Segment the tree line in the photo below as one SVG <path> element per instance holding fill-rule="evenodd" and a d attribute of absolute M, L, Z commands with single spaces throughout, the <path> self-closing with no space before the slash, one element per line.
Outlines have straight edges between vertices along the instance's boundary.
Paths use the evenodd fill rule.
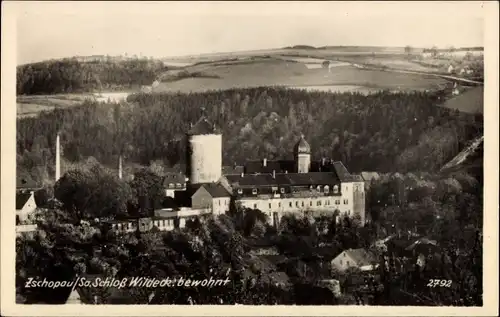
<path fill-rule="evenodd" d="M 61 93 L 71 93 L 131 88 L 139 87 L 143 85 L 151 85 L 160 73 L 166 70 L 162 62 L 157 60 L 143 59 L 113 60 L 113 59 L 85 62 L 81 62 L 74 58 L 69 58 L 60 60 L 53 60 L 18 66 L 16 86 L 18 95 L 52 94 Z"/>

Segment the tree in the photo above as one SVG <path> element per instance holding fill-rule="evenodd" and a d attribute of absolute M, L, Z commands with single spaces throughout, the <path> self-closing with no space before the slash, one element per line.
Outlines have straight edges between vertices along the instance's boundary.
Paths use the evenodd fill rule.
<path fill-rule="evenodd" d="M 127 204 L 133 199 L 131 189 L 127 184 L 98 166 L 97 166 L 88 171 L 78 170 L 72 170 L 63 175 L 60 180 L 56 183 L 54 188 L 55 198 L 62 202 L 64 210 L 76 221 L 105 217 L 106 218 L 113 218 L 123 216 L 127 214 Z"/>
<path fill-rule="evenodd" d="M 165 196 L 163 187 L 162 178 L 150 170 L 146 169 L 142 169 L 142 170 L 136 173 L 133 180 L 130 182 L 130 186 L 132 189 L 138 205 L 141 214 L 149 215 L 156 209 L 160 208 L 164 197 Z"/>

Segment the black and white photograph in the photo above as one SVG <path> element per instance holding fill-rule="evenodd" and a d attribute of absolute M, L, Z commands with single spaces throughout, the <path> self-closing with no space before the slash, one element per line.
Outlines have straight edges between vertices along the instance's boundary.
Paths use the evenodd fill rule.
<path fill-rule="evenodd" d="M 18 313 L 27 307 L 54 307 L 77 314 L 88 306 L 107 305 L 99 314 L 111 314 L 113 306 L 132 305 L 121 314 L 143 314 L 154 305 L 162 315 L 174 313 L 168 306 L 209 308 L 240 307 L 239 314 L 250 314 L 252 307 L 295 307 L 286 311 L 308 314 L 341 314 L 343 309 L 371 309 L 371 315 L 409 314 L 443 314 L 438 308 L 461 309 L 489 307 L 491 315 L 498 314 L 498 124 L 498 66 L 498 37 L 487 43 L 487 12 L 494 11 L 498 28 L 498 2 L 317 2 L 313 1 L 255 2 L 77 2 L 13 2 L 1 5 L 9 12 L 15 31 L 2 40 L 2 99 L 5 80 L 15 92 L 9 105 L 2 100 L 2 118 L 9 107 L 13 115 L 2 121 L 2 231 L 2 238 L 9 238 L 9 257 L 2 242 L 2 263 L 11 262 L 10 278 L 2 283 L 2 293 L 10 292 Z M 9 45 L 13 55 L 4 74 L 4 47 Z M 488 55 L 496 58 L 497 68 L 484 65 Z M 486 285 L 494 293 L 496 298 L 487 300 Z M 4 148 L 4 139 L 10 139 L 12 146 Z M 490 152 L 487 168 L 485 142 Z M 4 123 L 13 126 L 7 134 Z"/>

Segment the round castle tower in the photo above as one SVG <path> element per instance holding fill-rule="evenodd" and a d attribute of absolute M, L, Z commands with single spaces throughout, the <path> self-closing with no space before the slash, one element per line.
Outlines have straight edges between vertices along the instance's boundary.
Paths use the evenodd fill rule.
<path fill-rule="evenodd" d="M 308 173 L 310 168 L 311 160 L 311 148 L 310 146 L 305 139 L 303 134 L 302 133 L 301 138 L 295 146 L 294 149 L 294 154 L 297 166 L 297 173 Z"/>
<path fill-rule="evenodd" d="M 189 179 L 190 184 L 214 183 L 220 180 L 222 168 L 222 135 L 220 131 L 203 116 L 187 133 L 188 140 L 187 145 L 186 175 Z"/>

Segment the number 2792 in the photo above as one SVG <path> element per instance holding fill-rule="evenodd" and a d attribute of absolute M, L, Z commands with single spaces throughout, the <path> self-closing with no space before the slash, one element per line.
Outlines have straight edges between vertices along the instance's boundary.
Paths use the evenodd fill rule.
<path fill-rule="evenodd" d="M 452 284 L 452 280 L 433 279 L 432 279 L 430 279 L 427 285 L 427 287 L 450 287 Z"/>

